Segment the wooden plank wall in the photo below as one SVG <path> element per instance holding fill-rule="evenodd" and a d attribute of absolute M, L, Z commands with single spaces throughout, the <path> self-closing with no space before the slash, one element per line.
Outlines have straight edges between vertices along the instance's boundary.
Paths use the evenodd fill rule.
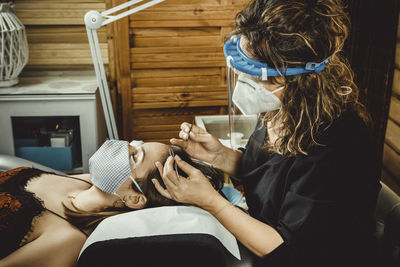
<path fill-rule="evenodd" d="M 166 142 L 172 137 L 176 137 L 179 130 L 179 125 L 184 121 L 192 121 L 195 115 L 207 115 L 226 114 L 227 97 L 226 88 L 226 73 L 223 49 L 224 38 L 233 29 L 233 20 L 237 12 L 243 8 L 247 0 L 168 0 L 160 4 L 130 16 L 129 25 L 130 59 L 129 63 L 131 83 L 131 88 L 120 88 L 130 92 L 123 94 L 131 99 L 122 99 L 124 122 L 124 138 Z"/>
<path fill-rule="evenodd" d="M 400 195 L 400 24 L 399 22 L 397 37 L 396 55 L 395 60 L 396 67 L 394 73 L 392 92 L 390 105 L 389 118 L 387 124 L 383 156 L 383 165 L 382 180 L 395 191 Z"/>
<path fill-rule="evenodd" d="M 60 69 L 64 70 L 73 69 L 93 69 L 92 61 L 88 41 L 87 35 L 83 20 L 85 13 L 90 10 L 96 10 L 101 11 L 106 9 L 105 0 L 20 0 L 15 1 L 16 13 L 19 18 L 26 27 L 30 54 L 28 64 L 25 70 L 49 70 Z M 103 26 L 98 32 L 101 49 L 105 64 L 108 64 L 108 56 L 106 30 Z"/>

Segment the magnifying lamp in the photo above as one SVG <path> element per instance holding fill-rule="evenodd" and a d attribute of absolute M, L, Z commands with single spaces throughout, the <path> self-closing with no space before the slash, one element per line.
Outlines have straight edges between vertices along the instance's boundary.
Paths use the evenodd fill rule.
<path fill-rule="evenodd" d="M 145 0 L 132 0 L 102 12 L 92 11 L 87 12 L 84 18 L 86 27 L 95 71 L 100 94 L 109 139 L 114 139 L 118 140 L 119 138 L 114 115 L 107 81 L 105 73 L 103 59 L 102 59 L 100 47 L 97 33 L 97 29 L 125 17 L 164 1 L 165 0 L 154 0 L 138 5 L 133 8 L 121 13 L 117 15 L 112 15 L 122 10 L 144 1 Z"/>

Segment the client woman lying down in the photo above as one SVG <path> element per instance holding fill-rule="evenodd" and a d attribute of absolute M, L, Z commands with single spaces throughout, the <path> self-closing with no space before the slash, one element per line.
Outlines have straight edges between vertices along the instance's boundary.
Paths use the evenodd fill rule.
<path fill-rule="evenodd" d="M 163 185 L 162 180 L 154 163 L 158 161 L 165 162 L 168 156 L 176 154 L 195 167 L 201 169 L 216 189 L 221 189 L 223 185 L 223 174 L 199 161 L 192 161 L 185 152 L 176 146 L 171 146 L 160 143 L 145 143 L 136 147 L 125 141 L 109 140 L 104 143 L 89 160 L 90 174 L 74 176 L 61 176 L 31 168 L 23 167 L 0 173 L 0 266 L 20 266 L 24 265 L 35 266 L 74 266 L 80 250 L 88 235 L 92 232 L 99 222 L 107 217 L 121 213 L 144 208 L 171 205 L 177 205 L 177 203 L 160 195 L 150 179 L 156 178 Z M 175 169 L 182 175 L 181 170 Z"/>

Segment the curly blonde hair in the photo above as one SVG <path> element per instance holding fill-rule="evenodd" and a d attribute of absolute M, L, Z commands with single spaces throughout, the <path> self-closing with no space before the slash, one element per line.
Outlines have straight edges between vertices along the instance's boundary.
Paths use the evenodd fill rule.
<path fill-rule="evenodd" d="M 329 59 L 324 70 L 318 73 L 313 72 L 304 74 L 280 77 L 269 77 L 269 82 L 278 83 L 284 78 L 285 89 L 283 93 L 281 110 L 267 113 L 264 119 L 265 124 L 269 122 L 273 126 L 278 128 L 278 137 L 274 143 L 269 145 L 269 149 L 287 156 L 292 156 L 300 153 L 306 155 L 310 148 L 323 144 L 319 142 L 319 138 L 330 125 L 346 111 L 354 112 L 369 126 L 370 118 L 365 107 L 359 100 L 359 91 L 353 79 L 354 74 L 345 58 L 341 53 L 345 41 L 348 36 L 350 21 L 340 0 L 316 0 L 312 1 L 290 0 L 254 0 L 243 10 L 237 14 L 235 22 L 237 28 L 230 34 L 245 36 L 248 41 L 247 49 L 253 58 L 274 68 L 279 69 L 298 67 L 304 67 L 307 62 L 320 62 Z"/>

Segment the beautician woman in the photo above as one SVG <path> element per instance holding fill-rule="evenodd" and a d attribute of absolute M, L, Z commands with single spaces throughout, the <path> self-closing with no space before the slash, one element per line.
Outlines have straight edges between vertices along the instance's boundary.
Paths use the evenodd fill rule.
<path fill-rule="evenodd" d="M 182 146 L 190 156 L 209 163 L 243 183 L 249 214 L 235 207 L 214 190 L 202 173 L 176 157 L 169 157 L 165 164 L 156 163 L 166 187 L 162 187 L 157 181 L 152 181 L 161 194 L 176 201 L 196 205 L 210 212 L 245 246 L 256 255 L 258 266 L 322 266 L 374 266 L 375 251 L 373 240 L 373 210 L 380 187 L 373 143 L 370 137 L 370 120 L 365 108 L 358 100 L 358 90 L 353 81 L 353 73 L 342 54 L 342 47 L 348 35 L 349 20 L 340 0 L 255 0 L 237 15 L 235 29 L 230 40 L 225 43 L 224 50 L 229 72 L 228 82 L 235 82 L 230 88 L 231 103 L 245 115 L 258 113 L 260 120 L 245 149 L 233 150 L 222 145 L 217 138 L 199 128 L 188 123 L 182 123 L 178 139 L 172 139 L 171 143 Z M 177 166 L 189 175 L 188 179 L 178 176 L 174 167 L 175 161 Z"/>

